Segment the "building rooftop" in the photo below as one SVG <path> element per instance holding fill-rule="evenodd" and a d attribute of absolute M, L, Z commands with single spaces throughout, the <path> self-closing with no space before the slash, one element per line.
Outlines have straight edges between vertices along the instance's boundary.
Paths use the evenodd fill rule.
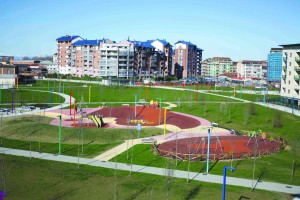
<path fill-rule="evenodd" d="M 271 51 L 280 51 L 281 50 L 282 52 L 283 48 L 271 48 Z"/>
<path fill-rule="evenodd" d="M 88 45 L 97 46 L 104 40 L 80 40 L 75 42 L 71 45 L 74 46 L 81 46 Z"/>
<path fill-rule="evenodd" d="M 286 47 L 299 46 L 300 46 L 300 43 L 295 43 L 297 44 L 286 44 L 280 45 L 278 46 Z"/>
<path fill-rule="evenodd" d="M 65 35 L 67 36 L 62 36 L 56 39 L 56 41 L 72 41 L 72 40 L 77 38 L 81 36 L 75 36 Z"/>
<path fill-rule="evenodd" d="M 151 45 L 151 41 L 150 43 L 149 40 L 145 42 L 139 41 L 132 41 L 135 46 L 143 47 L 148 48 L 155 48 L 155 47 Z"/>
<path fill-rule="evenodd" d="M 214 57 L 211 59 L 222 60 L 230 60 L 231 62 L 231 58 L 227 57 Z"/>

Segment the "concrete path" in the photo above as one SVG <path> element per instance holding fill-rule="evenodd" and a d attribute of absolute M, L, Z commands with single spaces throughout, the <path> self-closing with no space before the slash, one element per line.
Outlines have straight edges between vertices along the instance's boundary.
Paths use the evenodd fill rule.
<path fill-rule="evenodd" d="M 66 100 L 63 103 L 56 106 L 51 107 L 46 109 L 40 110 L 35 110 L 26 112 L 22 112 L 10 114 L 5 115 L 4 113 L 2 116 L 3 117 L 10 117 L 17 116 L 30 115 L 39 113 L 43 112 L 47 112 L 55 110 L 60 109 L 63 107 L 71 105 L 70 104 L 70 96 L 65 94 L 56 92 L 51 92 L 54 94 L 56 94 L 64 98 Z M 32 91 L 43 92 L 50 93 L 50 91 L 38 90 L 21 89 L 24 90 Z M 73 97 L 71 98 L 72 104 L 73 104 L 75 100 Z"/>
<path fill-rule="evenodd" d="M 163 176 L 165 176 L 167 172 L 164 168 L 150 167 L 146 166 L 126 164 L 122 163 L 108 162 L 107 161 L 68 156 L 51 154 L 47 153 L 42 153 L 30 151 L 5 148 L 0 148 L 0 153 L 5 154 L 17 156 L 29 157 L 46 160 L 64 162 L 68 163 L 81 164 L 92 166 L 99 167 L 129 171 L 133 173 L 139 172 L 140 173 L 153 174 Z M 237 178 L 231 177 L 227 177 L 227 185 L 232 185 L 244 187 L 251 188 L 266 190 L 275 192 L 279 192 L 293 194 L 300 194 L 300 186 L 290 185 L 270 182 L 258 181 L 254 181 L 247 179 Z M 174 177 L 205 182 L 209 182 L 213 183 L 222 184 L 223 182 L 223 176 L 217 175 L 213 175 L 209 174 L 207 175 L 199 173 L 183 171 L 179 170 L 174 170 Z"/>
<path fill-rule="evenodd" d="M 125 142 L 109 150 L 98 156 L 93 158 L 93 159 L 98 160 L 108 161 L 114 157 L 124 152 L 128 149 L 137 144 L 143 143 L 141 139 L 134 139 L 132 140 L 125 140 Z"/>

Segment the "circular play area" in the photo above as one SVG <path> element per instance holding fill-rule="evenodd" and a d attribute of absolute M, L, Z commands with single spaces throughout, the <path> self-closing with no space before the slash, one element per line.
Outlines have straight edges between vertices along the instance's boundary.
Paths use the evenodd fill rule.
<path fill-rule="evenodd" d="M 51 112 L 62 113 L 62 126 L 71 127 L 78 127 L 78 125 L 91 128 L 128 128 L 135 129 L 139 123 L 141 127 L 156 127 L 165 128 L 171 132 L 165 135 L 160 135 L 149 138 L 143 138 L 144 140 L 151 139 L 151 141 L 155 141 L 154 146 L 155 151 L 161 156 L 181 159 L 186 160 L 200 161 L 206 159 L 209 154 L 209 159 L 216 160 L 237 159 L 272 154 L 279 151 L 282 147 L 283 142 L 279 140 L 275 140 L 272 136 L 267 137 L 267 134 L 260 131 L 246 131 L 244 135 L 237 135 L 234 131 L 212 126 L 214 124 L 205 119 L 198 117 L 168 110 L 157 106 L 141 105 L 135 107 L 131 106 L 91 108 L 81 109 L 77 112 L 66 109 L 60 109 Z M 59 119 L 53 119 L 50 124 L 59 125 Z M 211 131 L 208 138 L 208 128 Z"/>
<path fill-rule="evenodd" d="M 158 145 L 156 147 L 157 152 L 162 156 L 182 159 L 185 160 L 194 160 L 192 161 L 202 160 L 206 159 L 208 154 L 210 159 L 215 160 L 238 159 L 256 156 L 260 156 L 270 154 L 279 151 L 281 147 L 281 143 L 277 141 L 268 139 L 264 139 L 257 137 L 241 136 L 236 135 L 232 136 L 217 136 L 211 137 L 208 143 L 208 137 L 194 137 L 175 140 L 168 141 Z"/>

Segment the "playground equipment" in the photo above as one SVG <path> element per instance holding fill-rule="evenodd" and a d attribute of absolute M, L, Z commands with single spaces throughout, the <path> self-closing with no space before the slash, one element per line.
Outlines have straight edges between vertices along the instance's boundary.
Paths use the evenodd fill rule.
<path fill-rule="evenodd" d="M 95 115 L 88 115 L 88 118 L 92 120 L 96 126 L 98 128 L 103 127 L 105 124 L 103 121 L 102 117 L 99 117 Z"/>

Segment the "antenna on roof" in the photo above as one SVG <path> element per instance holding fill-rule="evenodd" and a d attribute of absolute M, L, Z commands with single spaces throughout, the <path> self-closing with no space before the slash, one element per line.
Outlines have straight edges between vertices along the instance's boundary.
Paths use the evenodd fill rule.
<path fill-rule="evenodd" d="M 130 40 L 129 35 L 127 41 L 129 41 Z"/>

